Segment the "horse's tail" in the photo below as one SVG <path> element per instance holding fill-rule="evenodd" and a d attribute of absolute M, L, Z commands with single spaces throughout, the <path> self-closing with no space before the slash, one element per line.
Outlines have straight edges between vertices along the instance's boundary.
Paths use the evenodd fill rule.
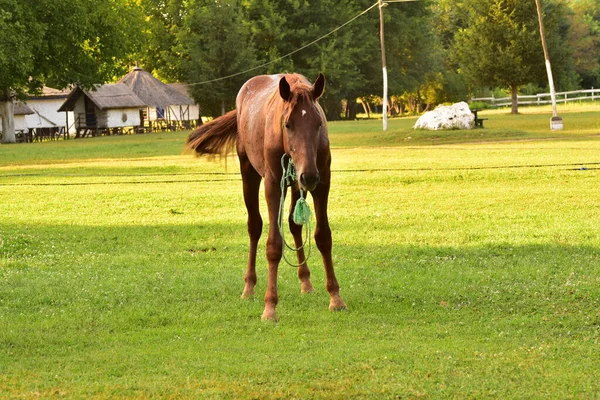
<path fill-rule="evenodd" d="M 199 155 L 207 154 L 224 156 L 232 151 L 237 139 L 237 113 L 235 109 L 226 114 L 198 127 L 191 132 L 187 140 L 186 149 L 195 151 Z"/>

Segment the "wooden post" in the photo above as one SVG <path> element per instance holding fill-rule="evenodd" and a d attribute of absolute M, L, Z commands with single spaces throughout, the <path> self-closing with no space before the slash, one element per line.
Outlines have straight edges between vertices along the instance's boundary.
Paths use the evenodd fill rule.
<path fill-rule="evenodd" d="M 540 0 L 535 0 L 538 16 L 541 39 L 544 55 L 550 90 L 553 112 L 553 116 L 550 123 L 551 130 L 559 130 L 563 129 L 562 118 L 558 117 L 557 112 L 556 99 L 556 95 L 549 56 L 548 54 L 547 47 L 544 30 Z"/>
<path fill-rule="evenodd" d="M 382 0 L 378 0 L 379 2 L 380 31 L 380 41 L 382 62 L 383 84 L 383 97 L 382 102 L 383 124 L 383 131 L 387 131 L 387 108 L 388 86 L 388 81 L 386 63 L 385 45 L 384 38 L 384 26 L 383 7 L 387 5 Z"/>
<path fill-rule="evenodd" d="M 383 84 L 383 97 L 382 101 L 383 121 L 383 131 L 387 131 L 387 125 L 388 120 L 387 116 L 388 104 L 388 80 L 386 62 L 385 46 L 384 35 L 384 26 L 383 7 L 387 6 L 389 2 L 390 3 L 397 3 L 413 1 L 419 1 L 417 0 L 378 0 L 380 23 L 380 41 L 382 60 Z"/>

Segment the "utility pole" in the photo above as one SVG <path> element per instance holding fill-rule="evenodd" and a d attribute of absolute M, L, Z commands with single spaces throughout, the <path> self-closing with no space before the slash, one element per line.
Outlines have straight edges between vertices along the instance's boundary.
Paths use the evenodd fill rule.
<path fill-rule="evenodd" d="M 383 7 L 388 5 L 382 0 L 378 0 L 379 4 L 380 30 L 380 37 L 381 53 L 382 61 L 383 83 L 383 97 L 382 101 L 383 123 L 383 131 L 387 131 L 387 110 L 388 106 L 387 102 L 388 94 L 388 82 L 386 64 L 385 44 L 384 39 L 384 26 Z"/>
<path fill-rule="evenodd" d="M 388 120 L 387 116 L 388 106 L 388 81 L 386 63 L 385 43 L 384 38 L 384 23 L 383 8 L 389 4 L 387 3 L 394 3 L 414 1 L 420 1 L 418 0 L 378 0 L 380 23 L 380 41 L 382 61 L 383 83 L 383 97 L 382 101 L 383 121 L 383 131 L 387 131 L 387 125 Z"/>
<path fill-rule="evenodd" d="M 548 53 L 544 30 L 540 0 L 535 0 L 538 16 L 541 39 L 545 60 L 546 67 L 548 78 L 551 97 L 553 111 L 553 115 L 550 121 L 550 126 L 551 130 L 563 130 L 563 123 L 562 118 L 557 115 L 556 95 L 550 61 Z"/>

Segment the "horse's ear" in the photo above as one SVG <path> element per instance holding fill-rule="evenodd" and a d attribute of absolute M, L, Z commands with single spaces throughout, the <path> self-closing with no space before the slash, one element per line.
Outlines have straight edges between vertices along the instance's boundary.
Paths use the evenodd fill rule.
<path fill-rule="evenodd" d="M 282 77 L 279 82 L 279 92 L 284 101 L 289 101 L 291 97 L 291 90 L 290 86 L 285 77 Z"/>
<path fill-rule="evenodd" d="M 321 73 L 319 73 L 319 75 L 316 80 L 313 86 L 313 97 L 316 101 L 323 94 L 325 86 L 325 76 Z"/>

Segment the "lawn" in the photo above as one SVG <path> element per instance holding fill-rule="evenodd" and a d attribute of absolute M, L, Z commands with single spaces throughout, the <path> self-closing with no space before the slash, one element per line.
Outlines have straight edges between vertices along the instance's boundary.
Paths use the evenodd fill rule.
<path fill-rule="evenodd" d="M 512 116 L 489 110 L 485 130 L 435 132 L 413 131 L 414 119 L 390 120 L 390 131 L 382 133 L 378 121 L 330 123 L 334 173 L 329 215 L 334 237 L 334 263 L 348 312 L 328 312 L 328 299 L 318 253 L 309 260 L 316 292 L 302 296 L 293 267 L 280 265 L 278 324 L 260 321 L 266 277 L 265 234 L 259 246 L 257 298 L 240 300 L 247 252 L 246 219 L 236 158 L 230 157 L 225 165 L 181 154 L 187 133 L 170 133 L 0 146 L 0 398 L 524 398 L 594 398 L 600 391 L 600 111 L 594 110 L 564 112 L 565 131 L 550 132 L 548 112 Z"/>

